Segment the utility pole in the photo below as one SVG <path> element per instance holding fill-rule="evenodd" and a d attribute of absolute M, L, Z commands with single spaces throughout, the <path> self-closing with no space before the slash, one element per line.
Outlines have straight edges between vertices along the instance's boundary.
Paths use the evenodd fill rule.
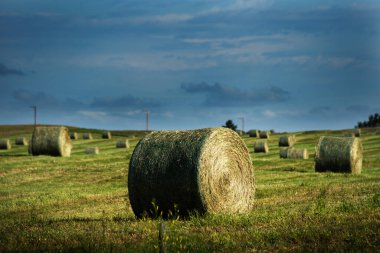
<path fill-rule="evenodd" d="M 149 128 L 149 112 L 147 109 L 146 114 L 146 129 L 148 132 Z"/>
<path fill-rule="evenodd" d="M 241 127 L 240 134 L 243 135 L 244 131 L 244 117 L 240 117 L 239 119 L 241 120 Z"/>
<path fill-rule="evenodd" d="M 37 106 L 30 106 L 30 108 L 34 109 L 34 130 L 36 128 L 37 120 Z"/>

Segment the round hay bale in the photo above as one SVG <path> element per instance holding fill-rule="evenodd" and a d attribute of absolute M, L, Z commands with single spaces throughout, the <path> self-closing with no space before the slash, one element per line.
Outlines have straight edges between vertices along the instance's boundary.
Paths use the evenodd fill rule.
<path fill-rule="evenodd" d="M 62 126 L 56 127 L 36 127 L 33 133 L 31 143 L 31 152 L 33 156 L 40 155 L 60 156 L 65 157 L 70 157 L 72 147 L 68 129 Z"/>
<path fill-rule="evenodd" d="M 102 138 L 105 139 L 111 139 L 111 132 L 107 131 L 102 133 Z"/>
<path fill-rule="evenodd" d="M 16 137 L 15 144 L 18 145 L 22 145 L 24 146 L 28 145 L 28 142 L 26 138 L 24 137 L 18 137 L 17 139 Z"/>
<path fill-rule="evenodd" d="M 136 216 L 140 218 L 145 216 L 156 217 L 160 215 L 169 218 L 171 213 L 175 213 L 181 216 L 186 216 L 194 212 L 199 214 L 212 213 L 244 213 L 252 210 L 255 189 L 253 169 L 248 149 L 237 133 L 227 128 L 208 128 L 199 130 L 177 131 L 158 131 L 150 133 L 140 140 L 134 151 L 130 161 L 128 179 L 128 187 L 130 203 Z"/>
<path fill-rule="evenodd" d="M 316 148 L 315 165 L 315 171 L 318 172 L 332 171 L 333 172 L 341 172 L 359 174 L 361 173 L 362 165 L 362 145 L 360 139 L 356 138 L 338 137 L 328 137 L 324 136 L 319 139 L 319 142 Z"/>
<path fill-rule="evenodd" d="M 92 134 L 90 133 L 83 133 L 83 139 L 93 139 Z"/>
<path fill-rule="evenodd" d="M 288 147 L 286 158 L 291 159 L 308 159 L 309 157 L 307 149 L 289 148 Z"/>
<path fill-rule="evenodd" d="M 118 140 L 117 140 L 116 144 L 116 148 L 129 148 L 129 141 L 126 139 L 120 139 Z"/>
<path fill-rule="evenodd" d="M 28 147 L 28 154 L 32 155 L 32 142 L 30 139 Z"/>
<path fill-rule="evenodd" d="M 287 158 L 287 153 L 289 148 L 285 147 L 280 147 L 279 153 L 280 157 L 281 158 Z"/>
<path fill-rule="evenodd" d="M 259 136 L 260 138 L 265 139 L 269 139 L 270 133 L 269 131 L 260 131 Z"/>
<path fill-rule="evenodd" d="M 266 153 L 270 152 L 269 151 L 269 148 L 267 142 L 265 141 L 256 141 L 254 144 L 254 152 L 257 153 L 261 152 Z"/>
<path fill-rule="evenodd" d="M 288 136 L 280 136 L 279 139 L 279 146 L 282 147 L 288 147 L 286 146 L 290 147 L 293 146 L 296 141 L 296 139 L 295 135 L 292 135 Z"/>
<path fill-rule="evenodd" d="M 99 148 L 97 147 L 89 147 L 85 149 L 85 152 L 86 154 L 95 155 L 99 154 Z"/>
<path fill-rule="evenodd" d="M 70 135 L 70 139 L 75 140 L 79 139 L 78 138 L 78 134 L 75 132 L 71 132 Z"/>
<path fill-rule="evenodd" d="M 250 130 L 248 131 L 249 137 L 259 137 L 259 131 L 257 130 Z"/>
<path fill-rule="evenodd" d="M 0 139 L 0 149 L 5 150 L 10 150 L 11 148 L 11 143 L 9 139 Z"/>
<path fill-rule="evenodd" d="M 354 133 L 355 137 L 360 137 L 361 135 L 361 129 L 360 128 L 356 128 L 355 130 L 354 128 Z"/>

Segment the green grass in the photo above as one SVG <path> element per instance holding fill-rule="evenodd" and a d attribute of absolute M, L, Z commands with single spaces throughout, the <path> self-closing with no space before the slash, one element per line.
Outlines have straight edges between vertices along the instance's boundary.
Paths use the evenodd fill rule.
<path fill-rule="evenodd" d="M 364 129 L 362 137 L 364 161 L 362 174 L 357 175 L 314 172 L 314 149 L 320 135 L 340 136 L 344 131 L 320 131 L 298 132 L 296 147 L 308 149 L 310 156 L 308 160 L 279 159 L 278 134 L 271 135 L 269 142 L 269 154 L 253 153 L 254 138 L 244 137 L 251 154 L 255 171 L 256 185 L 255 209 L 247 215 L 208 215 L 204 217 L 193 216 L 187 220 L 164 221 L 166 226 L 165 245 L 168 252 L 215 252 L 288 251 L 377 251 L 380 247 L 380 136 Z M 100 139 L 100 131 L 72 128 L 79 132 L 94 132 L 94 140 L 75 140 L 71 158 L 63 158 L 43 156 L 35 157 L 27 155 L 27 147 L 13 145 L 12 150 L 0 150 L 0 252 L 23 251 L 132 252 L 158 252 L 158 220 L 139 220 L 135 219 L 128 200 L 127 179 L 129 160 L 139 139 L 145 132 L 133 132 L 124 131 L 114 132 L 111 140 Z M 0 138 L 10 138 L 13 142 L 20 136 L 31 137 L 31 126 L 0 126 Z M 115 149 L 115 142 L 120 136 L 138 136 L 129 140 L 131 147 L 127 149 Z M 100 155 L 85 155 L 84 149 L 91 146 L 99 146 Z"/>

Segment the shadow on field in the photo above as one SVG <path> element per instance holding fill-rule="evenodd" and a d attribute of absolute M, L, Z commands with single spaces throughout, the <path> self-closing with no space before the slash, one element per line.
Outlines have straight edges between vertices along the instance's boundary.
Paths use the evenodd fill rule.
<path fill-rule="evenodd" d="M 0 157 L 22 157 L 29 156 L 31 155 L 25 154 L 1 154 L 0 152 Z"/>
<path fill-rule="evenodd" d="M 300 169 L 292 167 L 281 167 L 277 168 L 269 169 L 270 171 L 283 172 L 299 172 L 303 173 L 308 172 L 308 171 L 304 169 Z"/>
<path fill-rule="evenodd" d="M 57 223 L 76 222 L 84 222 L 82 223 L 99 222 L 109 221 L 118 222 L 131 222 L 136 221 L 136 218 L 133 216 L 129 217 L 115 217 L 111 218 L 105 217 L 96 218 L 80 217 L 75 217 L 61 218 L 51 219 L 47 219 L 47 223 Z"/>

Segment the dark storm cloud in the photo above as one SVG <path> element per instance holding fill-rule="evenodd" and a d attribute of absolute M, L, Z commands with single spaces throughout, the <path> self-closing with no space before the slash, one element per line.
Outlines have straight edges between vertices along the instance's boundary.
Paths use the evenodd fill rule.
<path fill-rule="evenodd" d="M 289 92 L 281 88 L 274 86 L 264 89 L 260 89 L 248 91 L 232 87 L 226 87 L 218 83 L 211 85 L 204 82 L 198 84 L 190 83 L 185 83 L 181 85 L 181 89 L 187 93 L 192 94 L 197 93 L 201 94 L 205 94 L 205 99 L 202 104 L 205 106 L 223 106 L 227 107 L 229 106 L 233 107 L 240 106 L 257 105 L 270 103 L 277 102 L 283 102 L 288 100 L 290 96 Z"/>
<path fill-rule="evenodd" d="M 39 107 L 42 107 L 47 110 L 58 109 L 78 109 L 84 106 L 84 104 L 72 98 L 60 99 L 40 91 L 38 92 L 34 92 L 27 90 L 23 89 L 19 89 L 12 93 L 12 97 L 18 105 L 25 106 L 30 106 L 35 105 Z"/>
<path fill-rule="evenodd" d="M 0 64 L 0 76 L 15 75 L 19 76 L 23 76 L 26 74 L 23 71 L 15 69 L 10 68 L 5 65 L 1 63 Z"/>
<path fill-rule="evenodd" d="M 356 113 L 364 112 L 369 110 L 369 107 L 365 105 L 351 105 L 349 106 L 345 107 L 346 111 Z"/>
<path fill-rule="evenodd" d="M 330 113 L 334 110 L 331 107 L 327 106 L 317 106 L 319 107 L 315 107 L 309 110 L 309 113 L 315 115 L 317 115 Z"/>
<path fill-rule="evenodd" d="M 95 97 L 91 105 L 93 107 L 102 108 L 106 108 L 110 109 L 115 108 L 130 108 L 128 109 L 137 108 L 135 109 L 153 108 L 160 107 L 162 104 L 152 99 L 145 99 L 136 97 L 129 95 L 125 95 L 127 96 L 115 97 Z"/>

